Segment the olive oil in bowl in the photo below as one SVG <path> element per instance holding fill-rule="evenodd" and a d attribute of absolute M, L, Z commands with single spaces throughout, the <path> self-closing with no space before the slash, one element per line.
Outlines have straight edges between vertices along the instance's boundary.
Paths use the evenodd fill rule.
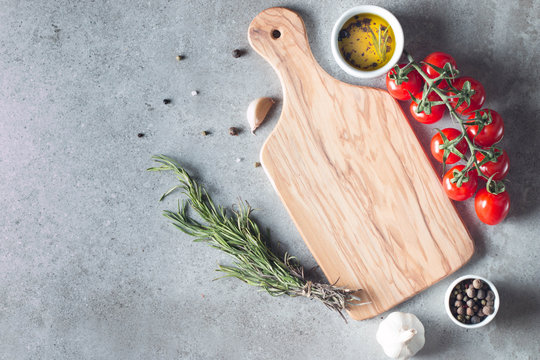
<path fill-rule="evenodd" d="M 347 20 L 339 32 L 338 39 L 338 48 L 344 60 L 350 65 L 357 69 L 364 71 L 371 71 L 379 69 L 388 63 L 394 54 L 396 41 L 393 29 L 386 20 L 377 15 L 368 13 L 363 13 L 354 16 Z"/>

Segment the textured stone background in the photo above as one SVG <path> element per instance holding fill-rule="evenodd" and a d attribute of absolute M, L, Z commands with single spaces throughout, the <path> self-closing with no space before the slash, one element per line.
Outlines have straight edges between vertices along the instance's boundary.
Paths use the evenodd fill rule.
<path fill-rule="evenodd" d="M 273 238 L 309 267 L 315 264 L 261 169 L 252 167 L 261 146 L 279 117 L 279 105 L 255 137 L 246 131 L 236 138 L 227 134 L 228 126 L 245 126 L 245 108 L 257 96 L 281 97 L 280 83 L 268 64 L 249 48 L 245 34 L 250 21 L 260 10 L 277 5 L 288 6 L 304 16 L 315 56 L 328 73 L 347 82 L 382 87 L 383 79 L 361 82 L 343 73 L 333 61 L 328 43 L 332 26 L 339 15 L 358 1 L 292 1 L 276 2 L 254 1 L 34 1 L 0 0 L 0 359 L 383 359 L 383 354 L 374 337 L 380 318 L 347 324 L 320 304 L 303 299 L 273 298 L 233 279 L 215 281 L 214 267 L 229 260 L 210 248 L 194 243 L 167 224 L 160 210 L 175 207 L 176 196 L 158 204 L 159 195 L 175 182 L 172 176 L 146 172 L 152 154 L 162 153 L 174 156 L 203 179 L 218 202 L 231 205 L 239 195 L 260 210 L 256 215 L 263 225 L 272 228 Z M 539 240 L 539 72 L 537 64 L 540 1 L 493 1 L 372 1 L 393 11 L 403 24 L 407 49 L 419 59 L 435 49 L 453 54 L 464 73 L 478 78 L 487 89 L 487 105 L 499 111 L 506 121 L 505 146 L 511 158 L 510 189 L 513 205 L 508 220 L 496 227 L 486 227 L 475 219 L 471 201 L 458 206 L 477 244 L 473 260 L 460 271 L 394 309 L 416 313 L 426 326 L 427 342 L 418 359 L 463 359 L 472 354 L 492 359 L 539 359 L 540 353 L 538 334 L 540 293 Z M 496 321 L 479 331 L 466 331 L 451 324 L 442 306 L 443 293 L 454 277 L 472 272 L 490 278 L 499 288 L 503 304 Z M 434 129 L 413 124 L 421 140 L 426 145 Z M 237 60 L 229 54 L 236 47 L 248 49 L 247 55 Z M 174 60 L 177 53 L 185 54 L 185 61 Z M 162 104 L 164 98 L 174 99 L 169 107 Z M 203 138 L 200 131 L 209 130 L 213 135 Z M 201 92 L 196 98 L 189 94 L 195 89 Z"/>

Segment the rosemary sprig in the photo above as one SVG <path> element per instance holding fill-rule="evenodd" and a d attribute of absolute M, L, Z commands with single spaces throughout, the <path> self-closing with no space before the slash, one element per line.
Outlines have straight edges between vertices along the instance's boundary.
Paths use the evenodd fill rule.
<path fill-rule="evenodd" d="M 264 241 L 258 226 L 250 217 L 252 209 L 247 202 L 240 202 L 237 210 L 233 210 L 230 216 L 223 207 L 215 205 L 205 189 L 192 178 L 185 169 L 168 157 L 161 155 L 152 157 L 161 166 L 149 168 L 148 171 L 174 171 L 179 183 L 164 194 L 160 200 L 177 189 L 181 189 L 188 199 L 180 204 L 177 211 L 164 211 L 164 216 L 171 220 L 173 225 L 199 242 L 206 242 L 211 246 L 232 256 L 234 260 L 234 266 L 219 265 L 218 271 L 224 272 L 224 277 L 234 277 L 250 285 L 256 286 L 274 296 L 286 295 L 294 297 L 301 296 L 319 300 L 330 309 L 336 311 L 346 320 L 342 311 L 352 305 L 363 305 L 355 294 L 360 291 L 339 287 L 334 284 L 328 284 L 310 281 L 305 278 L 303 267 L 298 264 L 295 258 L 287 253 L 283 255 L 283 260 L 270 250 Z M 189 206 L 201 217 L 203 223 L 189 216 L 187 212 Z"/>
<path fill-rule="evenodd" d="M 373 39 L 373 44 L 378 55 L 382 63 L 386 61 L 387 50 L 388 32 L 389 27 L 386 27 L 381 35 L 381 27 L 382 26 L 378 25 L 378 37 L 375 33 L 369 25 L 367 25 Z"/>

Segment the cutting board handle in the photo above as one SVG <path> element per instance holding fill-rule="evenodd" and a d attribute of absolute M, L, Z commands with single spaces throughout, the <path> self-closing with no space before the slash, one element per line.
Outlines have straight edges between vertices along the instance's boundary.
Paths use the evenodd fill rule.
<path fill-rule="evenodd" d="M 321 69 L 311 53 L 305 25 L 301 17 L 293 11 L 285 8 L 277 7 L 264 10 L 255 17 L 249 26 L 248 37 L 251 46 L 266 60 L 274 67 L 281 79 L 283 84 L 287 83 L 284 78 L 288 78 L 292 80 L 302 75 L 302 77 L 314 75 L 313 72 L 317 72 Z"/>

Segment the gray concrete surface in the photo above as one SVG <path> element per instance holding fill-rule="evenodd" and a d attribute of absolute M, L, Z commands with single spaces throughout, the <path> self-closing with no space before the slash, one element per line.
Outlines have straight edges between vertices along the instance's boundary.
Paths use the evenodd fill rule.
<path fill-rule="evenodd" d="M 240 196 L 259 209 L 257 216 L 263 226 L 272 228 L 272 237 L 309 267 L 315 264 L 261 169 L 253 167 L 262 144 L 279 118 L 279 106 L 255 137 L 245 130 L 238 138 L 227 135 L 228 126 L 246 126 L 244 115 L 248 103 L 257 96 L 282 97 L 279 82 L 269 65 L 249 48 L 245 34 L 250 20 L 264 8 L 282 4 L 298 11 L 304 16 L 315 56 L 331 75 L 352 83 L 383 87 L 383 79 L 361 82 L 343 73 L 333 61 L 329 46 L 330 29 L 339 15 L 358 1 L 277 1 L 34 1 L 0 0 L 0 359 L 384 359 L 374 335 L 380 319 L 346 323 L 318 303 L 303 299 L 273 298 L 233 279 L 214 281 L 216 265 L 229 259 L 202 244 L 194 243 L 171 227 L 160 214 L 162 209 L 174 208 L 177 196 L 158 204 L 159 195 L 175 182 L 172 176 L 147 173 L 151 155 L 161 153 L 174 156 L 205 181 L 217 201 L 230 205 Z M 539 167 L 539 71 L 537 66 L 540 1 L 372 1 L 393 11 L 404 25 L 407 49 L 418 58 L 438 49 L 453 54 L 463 72 L 479 79 L 487 89 L 487 105 L 499 111 L 507 122 L 504 144 L 511 158 L 510 189 L 513 204 L 509 218 L 499 226 L 488 228 L 475 219 L 471 201 L 458 206 L 477 244 L 476 256 L 463 269 L 395 309 L 415 313 L 426 324 L 427 342 L 418 359 L 539 359 L 540 248 Z M 499 288 L 503 304 L 496 321 L 481 330 L 466 331 L 452 324 L 442 308 L 443 293 L 453 278 L 471 272 L 490 278 Z M 413 124 L 425 145 L 434 129 Z M 238 60 L 229 55 L 234 48 L 246 48 L 247 54 Z M 179 52 L 187 58 L 179 63 L 174 58 Z M 172 98 L 172 105 L 164 106 L 163 98 Z M 209 130 L 213 134 L 203 138 L 200 131 Z M 201 91 L 199 96 L 191 97 L 191 90 Z"/>

